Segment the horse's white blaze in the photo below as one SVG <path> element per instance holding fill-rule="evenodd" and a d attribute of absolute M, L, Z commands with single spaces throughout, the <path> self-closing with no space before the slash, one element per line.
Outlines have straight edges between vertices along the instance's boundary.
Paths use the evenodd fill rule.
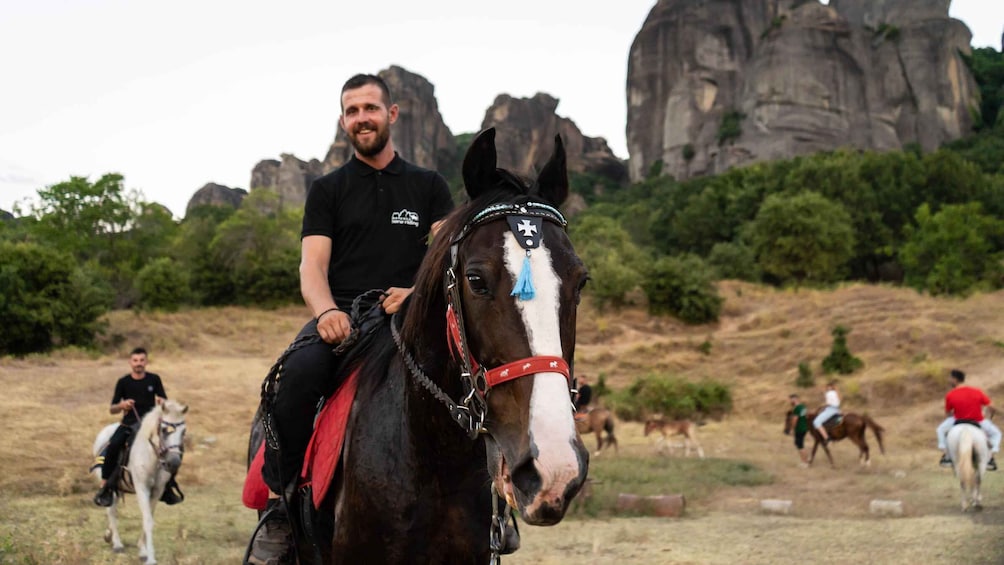
<path fill-rule="evenodd" d="M 572 446 L 575 438 L 574 422 L 569 402 L 569 389 L 565 377 L 558 373 L 537 373 L 534 378 L 529 417 L 530 440 L 537 448 L 536 466 L 543 482 L 541 492 L 559 496 L 567 483 L 579 474 L 579 462 Z M 552 265 L 550 252 L 541 240 L 541 246 L 531 251 L 530 260 L 535 296 L 532 300 L 515 300 L 524 322 L 532 356 L 562 356 L 559 316 L 559 296 L 561 282 Z M 505 239 L 505 264 L 515 282 L 520 273 L 526 253 L 510 232 Z M 559 492 L 548 493 L 553 488 Z"/>

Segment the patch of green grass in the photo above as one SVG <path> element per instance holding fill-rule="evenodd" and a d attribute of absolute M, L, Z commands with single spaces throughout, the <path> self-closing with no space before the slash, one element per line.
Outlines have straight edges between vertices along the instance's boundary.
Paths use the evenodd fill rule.
<path fill-rule="evenodd" d="M 593 483 L 591 496 L 583 501 L 580 512 L 592 517 L 613 515 L 619 493 L 623 493 L 643 496 L 681 494 L 685 497 L 688 507 L 706 500 L 710 495 L 724 488 L 755 486 L 773 483 L 773 477 L 749 462 L 711 458 L 705 459 L 687 458 L 612 456 L 594 459 L 590 463 L 589 476 Z"/>

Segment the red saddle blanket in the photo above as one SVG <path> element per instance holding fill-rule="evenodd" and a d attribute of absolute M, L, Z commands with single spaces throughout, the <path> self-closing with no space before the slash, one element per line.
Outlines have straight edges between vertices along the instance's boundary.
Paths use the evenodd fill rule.
<path fill-rule="evenodd" d="M 313 487 L 312 499 L 316 509 L 326 495 L 340 458 L 348 419 L 356 391 L 358 371 L 354 371 L 346 380 L 334 395 L 327 400 L 316 421 L 314 431 L 306 451 L 300 480 L 301 484 L 310 483 Z M 263 510 L 267 504 L 269 490 L 260 473 L 264 463 L 264 442 L 259 448 L 249 468 L 245 481 L 242 496 L 243 504 L 250 509 Z"/>

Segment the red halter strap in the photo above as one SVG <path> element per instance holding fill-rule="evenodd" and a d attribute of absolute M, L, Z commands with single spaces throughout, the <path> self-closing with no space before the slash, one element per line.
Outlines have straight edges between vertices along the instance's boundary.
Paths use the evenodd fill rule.
<path fill-rule="evenodd" d="M 460 328 L 456 313 L 451 303 L 447 309 L 447 324 L 448 340 L 452 346 L 452 351 L 469 360 L 471 370 L 474 375 L 484 374 L 487 389 L 518 378 L 537 373 L 550 372 L 562 374 L 571 386 L 571 377 L 569 365 L 563 358 L 555 356 L 534 356 L 511 362 L 496 368 L 485 370 L 480 365 L 465 349 L 466 342 Z"/>
<path fill-rule="evenodd" d="M 506 364 L 486 371 L 486 378 L 489 388 L 508 381 L 532 374 L 548 372 L 558 373 L 564 376 L 570 385 L 571 381 L 569 366 L 563 358 L 554 356 L 534 356 Z"/>

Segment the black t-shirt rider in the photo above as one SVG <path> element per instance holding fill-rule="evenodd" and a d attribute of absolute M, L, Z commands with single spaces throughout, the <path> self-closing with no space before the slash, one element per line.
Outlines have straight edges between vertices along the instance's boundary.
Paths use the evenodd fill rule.
<path fill-rule="evenodd" d="M 353 156 L 345 165 L 313 182 L 307 196 L 301 236 L 323 235 L 333 240 L 327 279 L 334 299 L 340 309 L 348 310 L 356 296 L 374 288 L 411 287 L 424 255 L 431 226 L 452 211 L 453 204 L 447 183 L 439 173 L 413 165 L 396 154 L 394 158 L 383 170 L 376 170 Z"/>
<path fill-rule="evenodd" d="M 142 379 L 134 379 L 130 373 L 122 377 L 117 381 L 111 405 L 115 405 L 125 399 L 133 399 L 135 410 L 126 410 L 121 422 L 121 426 L 130 426 L 138 422 L 137 415 L 141 418 L 156 406 L 156 396 L 167 398 L 161 379 L 157 374 L 146 372 Z"/>

